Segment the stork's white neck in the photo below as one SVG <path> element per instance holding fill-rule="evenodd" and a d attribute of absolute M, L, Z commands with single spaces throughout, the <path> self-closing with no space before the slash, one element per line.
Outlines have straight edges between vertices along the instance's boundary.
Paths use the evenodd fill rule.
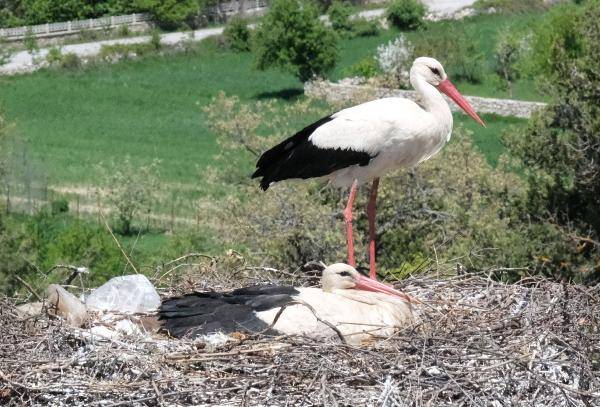
<path fill-rule="evenodd" d="M 411 72 L 410 81 L 413 87 L 419 95 L 422 104 L 426 111 L 432 114 L 439 123 L 450 130 L 453 124 L 453 120 L 450 108 L 441 93 L 432 85 L 425 80 L 422 76 Z"/>

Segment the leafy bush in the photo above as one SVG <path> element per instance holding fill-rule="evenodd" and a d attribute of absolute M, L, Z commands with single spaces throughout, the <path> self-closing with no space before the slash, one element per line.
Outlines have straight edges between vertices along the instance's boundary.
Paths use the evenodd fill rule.
<path fill-rule="evenodd" d="M 375 36 L 379 35 L 380 30 L 380 26 L 378 20 L 368 20 L 365 18 L 356 18 L 352 20 L 352 25 L 353 34 L 358 37 L 362 37 Z"/>
<path fill-rule="evenodd" d="M 558 5 L 554 7 L 547 13 L 542 21 L 534 30 L 531 53 L 526 55 L 528 64 L 526 66 L 529 73 L 534 76 L 542 76 L 552 75 L 554 70 L 555 65 L 560 63 L 559 58 L 567 58 L 571 59 L 580 56 L 583 49 L 583 45 L 577 29 L 578 21 L 580 21 L 582 13 L 582 7 L 572 4 L 567 3 Z"/>
<path fill-rule="evenodd" d="M 505 138 L 512 152 L 522 160 L 529 184 L 527 207 L 536 223 L 549 222 L 555 224 L 563 241 L 567 242 L 570 249 L 568 256 L 562 252 L 546 258 L 550 267 L 563 267 L 592 279 L 600 277 L 600 218 L 598 214 L 598 198 L 600 194 L 600 102 L 600 76 L 597 69 L 600 52 L 600 0 L 591 0 L 577 13 L 578 17 L 572 21 L 572 27 L 568 28 L 558 26 L 551 36 L 550 51 L 540 50 L 549 57 L 546 65 L 549 93 L 555 97 L 554 102 L 532 119 L 525 134 L 507 134 Z M 543 30 L 535 35 L 543 35 L 543 43 L 548 40 L 549 31 Z M 552 14 L 551 21 L 560 17 Z"/>
<path fill-rule="evenodd" d="M 358 76 L 366 78 L 370 78 L 376 76 L 379 72 L 378 68 L 377 63 L 373 57 L 366 57 L 361 60 L 348 68 L 345 73 L 350 76 Z"/>
<path fill-rule="evenodd" d="M 63 213 L 65 213 L 69 211 L 69 204 L 68 200 L 64 198 L 60 198 L 60 199 L 53 200 L 50 204 L 51 210 L 51 214 L 53 215 L 57 215 Z"/>
<path fill-rule="evenodd" d="M 65 277 L 53 274 L 46 280 L 42 273 L 59 264 L 89 267 L 90 271 L 88 282 L 94 284 L 100 283 L 121 271 L 124 264 L 121 254 L 115 243 L 105 229 L 98 225 L 74 219 L 64 212 L 54 215 L 47 211 L 43 210 L 33 216 L 12 216 L 0 215 L 0 291 L 13 294 L 24 286 L 13 276 L 17 275 L 34 287 L 44 288 L 48 283 L 61 281 Z"/>
<path fill-rule="evenodd" d="M 72 70 L 78 69 L 82 66 L 82 62 L 78 55 L 74 53 L 68 53 L 63 55 L 58 66 L 63 69 Z"/>
<path fill-rule="evenodd" d="M 446 68 L 448 74 L 451 78 L 458 79 L 462 79 L 474 83 L 478 83 L 482 81 L 485 73 L 484 56 L 466 31 L 463 26 L 446 23 L 439 23 L 437 30 L 425 30 L 421 36 L 415 37 L 414 42 L 414 52 L 416 56 L 432 56 L 439 60 Z"/>
<path fill-rule="evenodd" d="M 391 25 L 401 30 L 413 30 L 422 26 L 426 10 L 424 5 L 417 0 L 394 0 L 389 5 L 386 12 L 387 19 Z"/>
<path fill-rule="evenodd" d="M 275 67 L 291 73 L 303 82 L 316 77 L 321 76 L 333 69 L 338 58 L 337 38 L 334 32 L 320 21 L 318 11 L 313 2 L 301 0 L 274 0 L 268 12 L 261 21 L 256 33 L 256 64 L 258 68 L 263 70 L 268 68 Z"/>
<path fill-rule="evenodd" d="M 245 20 L 238 16 L 235 16 L 228 21 L 223 33 L 227 46 L 234 51 L 243 52 L 251 51 L 251 33 Z"/>
<path fill-rule="evenodd" d="M 334 1 L 331 5 L 328 10 L 329 20 L 333 29 L 342 35 L 349 35 L 353 30 L 353 24 L 350 19 L 352 12 L 352 8 L 348 3 L 340 1 Z"/>
<path fill-rule="evenodd" d="M 415 56 L 412 44 L 407 40 L 405 36 L 401 34 L 400 36 L 386 44 L 378 46 L 375 58 L 378 64 L 379 68 L 383 71 L 385 84 L 389 87 L 409 88 L 409 71 L 412 65 Z"/>
<path fill-rule="evenodd" d="M 503 81 L 506 88 L 508 88 L 509 96 L 512 97 L 512 83 L 518 78 L 520 73 L 518 65 L 525 51 L 527 38 L 522 33 L 506 28 L 499 33 L 498 41 L 496 45 L 494 54 L 496 67 L 495 68 L 497 73 Z"/>
<path fill-rule="evenodd" d="M 157 30 L 152 30 L 149 44 L 155 51 L 159 51 L 162 47 L 161 38 L 160 32 Z"/>
<path fill-rule="evenodd" d="M 139 8 L 152 14 L 156 23 L 162 28 L 167 29 L 173 29 L 185 26 L 185 21 L 198 10 L 198 2 L 195 0 L 137 0 L 137 4 Z"/>

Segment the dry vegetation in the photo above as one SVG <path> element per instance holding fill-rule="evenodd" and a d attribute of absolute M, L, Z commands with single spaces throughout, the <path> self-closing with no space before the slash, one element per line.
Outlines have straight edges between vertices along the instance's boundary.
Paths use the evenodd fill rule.
<path fill-rule="evenodd" d="M 151 405 L 195 404 L 204 405 L 506 405 L 591 406 L 600 403 L 600 330 L 600 286 L 586 287 L 530 278 L 513 285 L 506 285 L 490 279 L 488 273 L 441 278 L 431 271 L 428 275 L 395 283 L 424 301 L 418 326 L 364 348 L 357 348 L 334 342 L 317 342 L 301 337 L 241 337 L 218 348 L 198 341 L 172 340 L 158 333 L 112 341 L 91 340 L 84 329 L 75 331 L 59 320 L 46 316 L 24 319 L 17 316 L 13 299 L 3 298 L 0 304 L 0 401 L 9 405 Z M 220 289 L 257 280 L 283 281 L 307 284 L 314 280 L 314 273 L 297 270 L 293 273 L 248 266 L 239 255 L 232 253 L 223 259 L 183 258 L 157 271 L 154 280 L 163 284 L 162 295 L 197 289 Z"/>

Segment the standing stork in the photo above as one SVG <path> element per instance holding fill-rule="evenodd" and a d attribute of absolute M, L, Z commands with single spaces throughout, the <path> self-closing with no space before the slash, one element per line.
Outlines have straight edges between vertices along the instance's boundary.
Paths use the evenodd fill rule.
<path fill-rule="evenodd" d="M 370 241 L 369 245 L 370 277 L 376 280 L 375 243 L 375 219 L 377 191 L 380 177 L 394 169 L 414 166 L 438 153 L 451 136 L 453 119 L 449 106 L 440 92 L 445 93 L 479 124 L 486 126 L 470 105 L 448 79 L 443 67 L 435 58 L 419 57 L 414 62 L 410 71 L 410 81 L 419 96 L 422 107 L 409 99 L 393 97 L 375 100 L 342 110 L 319 120 L 262 154 L 257 163 L 257 168 L 252 177 L 261 177 L 260 186 L 265 191 L 274 183 L 282 180 L 298 178 L 302 179 L 326 177 L 336 186 L 350 186 L 349 200 L 343 212 L 346 226 L 348 263 L 355 266 L 352 226 L 352 210 L 359 183 L 372 181 L 369 203 L 367 207 Z"/>

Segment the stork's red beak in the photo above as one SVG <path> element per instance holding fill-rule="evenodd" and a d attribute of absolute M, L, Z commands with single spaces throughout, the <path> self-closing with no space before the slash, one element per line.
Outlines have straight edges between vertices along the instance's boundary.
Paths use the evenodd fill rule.
<path fill-rule="evenodd" d="M 410 303 L 416 304 L 420 304 L 420 301 L 408 295 L 389 286 L 377 281 L 367 277 L 360 275 L 358 275 L 355 288 L 361 290 L 383 293 L 399 297 L 404 301 Z"/>
<path fill-rule="evenodd" d="M 462 95 L 458 91 L 454 85 L 447 79 L 439 83 L 438 88 L 439 90 L 448 96 L 472 118 L 481 125 L 485 128 L 485 124 L 481 118 L 477 114 L 472 107 Z"/>

